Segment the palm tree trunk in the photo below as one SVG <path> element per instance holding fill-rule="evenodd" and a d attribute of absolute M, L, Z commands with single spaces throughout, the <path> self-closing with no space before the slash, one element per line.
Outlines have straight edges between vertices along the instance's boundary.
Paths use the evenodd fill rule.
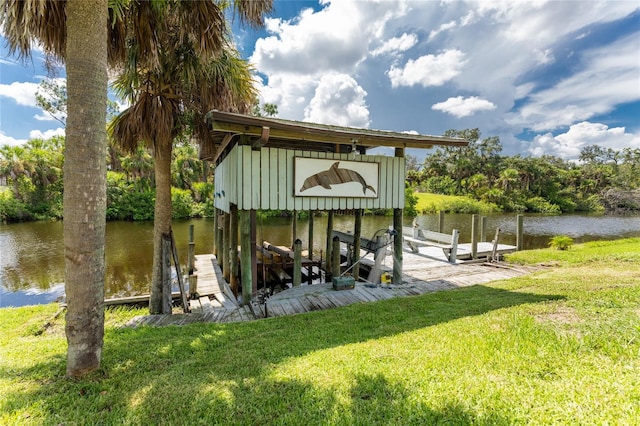
<path fill-rule="evenodd" d="M 150 294 L 150 300 L 149 309 L 151 314 L 157 314 L 162 313 L 162 299 L 163 291 L 171 291 L 171 288 L 163 288 L 162 275 L 162 234 L 168 234 L 171 230 L 171 215 L 172 211 L 171 188 L 171 167 L 172 145 L 171 140 L 169 143 L 156 145 L 154 157 L 155 165 L 155 172 L 156 194 L 154 212 L 154 250 L 152 282 Z"/>
<path fill-rule="evenodd" d="M 108 7 L 107 0 L 68 0 L 66 7 L 67 40 L 66 47 L 66 65 L 68 92 L 68 113 L 64 170 L 64 200 L 65 284 L 67 307 L 65 330 L 68 344 L 66 375 L 73 377 L 82 376 L 100 367 L 104 330 L 105 224 L 106 208 L 106 128 L 107 78 L 107 31 Z"/>

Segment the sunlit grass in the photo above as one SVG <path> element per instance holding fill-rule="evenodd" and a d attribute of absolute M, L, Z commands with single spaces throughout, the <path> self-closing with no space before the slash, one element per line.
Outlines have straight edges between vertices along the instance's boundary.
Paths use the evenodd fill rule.
<path fill-rule="evenodd" d="M 452 196 L 439 194 L 425 193 L 414 193 L 418 198 L 416 209 L 419 213 L 424 214 L 435 213 L 439 211 L 443 211 L 449 213 L 488 213 L 500 210 L 495 206 L 463 196 Z"/>
<path fill-rule="evenodd" d="M 0 424 L 292 424 L 384 425 L 395 424 L 634 424 L 640 415 L 640 239 L 614 241 L 575 245 L 567 252 L 548 249 L 513 254 L 519 262 L 553 264 L 539 273 L 486 285 L 300 315 L 236 324 L 196 324 L 180 327 L 126 329 L 120 326 L 144 310 L 120 309 L 107 311 L 102 369 L 84 381 L 64 379 L 65 356 L 64 315 L 50 322 L 58 307 L 54 305 L 0 310 Z M 51 324 L 43 333 L 36 333 L 47 321 Z"/>

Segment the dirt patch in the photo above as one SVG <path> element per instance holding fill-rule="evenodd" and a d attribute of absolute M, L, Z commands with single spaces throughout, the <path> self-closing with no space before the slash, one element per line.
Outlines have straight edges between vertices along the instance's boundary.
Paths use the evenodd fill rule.
<path fill-rule="evenodd" d="M 536 320 L 540 322 L 551 322 L 557 324 L 574 324 L 579 323 L 582 321 L 573 308 L 568 307 L 564 306 L 561 306 L 553 312 L 544 313 L 535 315 Z"/>

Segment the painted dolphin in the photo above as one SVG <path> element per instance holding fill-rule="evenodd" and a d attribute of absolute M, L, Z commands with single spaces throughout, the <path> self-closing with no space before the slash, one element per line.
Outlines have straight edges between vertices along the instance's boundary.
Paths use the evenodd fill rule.
<path fill-rule="evenodd" d="M 339 168 L 339 162 L 335 162 L 328 170 L 322 171 L 306 178 L 300 190 L 301 193 L 306 190 L 317 186 L 321 186 L 326 189 L 330 190 L 332 185 L 342 184 L 343 183 L 356 182 L 361 184 L 363 189 L 363 194 L 366 194 L 366 190 L 370 189 L 375 195 L 376 191 L 372 186 L 368 185 L 364 178 L 357 172 L 353 170 L 344 168 Z"/>

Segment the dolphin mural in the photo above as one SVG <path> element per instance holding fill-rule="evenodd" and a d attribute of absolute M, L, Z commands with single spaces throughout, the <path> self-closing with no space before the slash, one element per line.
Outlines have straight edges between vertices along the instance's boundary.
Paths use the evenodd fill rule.
<path fill-rule="evenodd" d="M 371 190 L 375 195 L 376 193 L 374 188 L 366 182 L 362 175 L 353 170 L 344 168 L 339 168 L 339 162 L 335 162 L 328 170 L 322 171 L 306 178 L 300 190 L 302 192 L 313 187 L 320 186 L 328 190 L 332 189 L 332 185 L 343 184 L 343 183 L 356 182 L 362 185 L 363 194 L 366 194 L 367 189 Z"/>

